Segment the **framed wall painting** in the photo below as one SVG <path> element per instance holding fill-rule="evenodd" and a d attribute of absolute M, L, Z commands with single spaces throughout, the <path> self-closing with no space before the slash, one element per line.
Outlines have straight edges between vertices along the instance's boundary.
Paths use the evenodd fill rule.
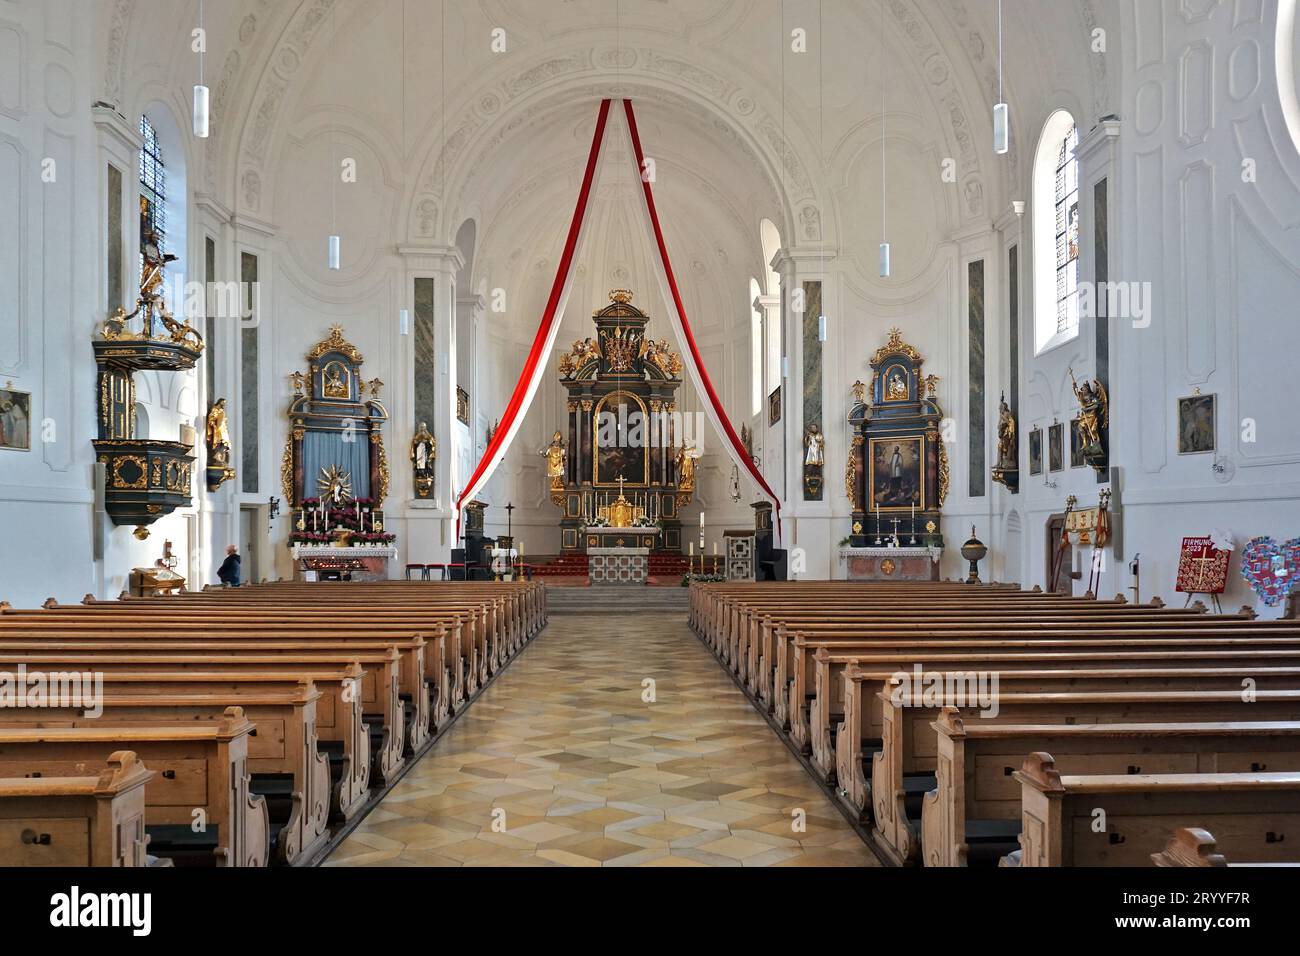
<path fill-rule="evenodd" d="M 1070 423 L 1070 467 L 1082 467 L 1087 465 L 1083 452 L 1083 444 L 1079 427 L 1079 419 L 1075 418 Z"/>
<path fill-rule="evenodd" d="M 1051 425 L 1048 432 L 1048 467 L 1050 472 L 1063 471 L 1064 424 L 1059 422 Z"/>
<path fill-rule="evenodd" d="M 31 393 L 3 387 L 0 391 L 0 450 L 31 451 Z"/>
<path fill-rule="evenodd" d="M 925 457 L 922 437 L 874 438 L 870 439 L 868 484 L 869 492 L 869 510 L 880 512 L 910 512 L 914 508 L 919 511 L 927 507 L 925 491 Z"/>
<path fill-rule="evenodd" d="M 1031 430 L 1028 437 L 1029 453 L 1029 470 L 1031 475 L 1040 475 L 1043 470 L 1043 433 L 1041 427 Z"/>
<path fill-rule="evenodd" d="M 1205 395 L 1196 395 L 1178 398 L 1178 454 L 1193 454 L 1212 453 L 1216 450 L 1217 418 L 1217 396 L 1213 394 Z"/>
<path fill-rule="evenodd" d="M 768 397 L 768 422 L 769 426 L 777 424 L 781 420 L 782 412 L 782 401 L 781 386 L 778 385 Z"/>

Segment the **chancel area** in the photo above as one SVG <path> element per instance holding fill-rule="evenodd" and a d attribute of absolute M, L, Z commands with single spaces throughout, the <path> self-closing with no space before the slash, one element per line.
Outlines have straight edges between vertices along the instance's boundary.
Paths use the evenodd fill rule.
<path fill-rule="evenodd" d="M 1300 12 L 1290 0 L 10 0 L 0 3 L 0 860 L 0 867 L 328 868 L 341 889 L 357 866 L 1165 868 L 1180 885 L 1203 866 L 1300 866 L 1300 425 L 1292 392 L 1300 327 Z M 1005 900 L 1009 874 L 966 884 Z M 1043 903 L 1065 929 L 1075 902 Z"/>

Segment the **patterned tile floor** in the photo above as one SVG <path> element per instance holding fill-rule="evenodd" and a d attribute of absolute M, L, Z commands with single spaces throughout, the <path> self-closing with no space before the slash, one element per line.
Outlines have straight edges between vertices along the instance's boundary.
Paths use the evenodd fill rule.
<path fill-rule="evenodd" d="M 555 615 L 538 639 L 503 673 L 327 860 L 326 866 L 396 865 L 401 866 L 874 866 L 877 860 L 686 626 L 682 615 L 648 614 L 614 621 L 602 616 Z M 645 679 L 653 679 L 654 703 L 643 702 Z M 803 811 L 804 829 L 796 831 L 796 811 Z"/>

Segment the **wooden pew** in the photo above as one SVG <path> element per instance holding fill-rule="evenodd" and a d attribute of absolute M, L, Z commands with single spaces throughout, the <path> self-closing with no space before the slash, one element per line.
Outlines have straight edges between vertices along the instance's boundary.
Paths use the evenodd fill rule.
<path fill-rule="evenodd" d="M 1181 827 L 1175 830 L 1164 850 L 1151 854 L 1152 863 L 1159 867 L 1215 867 L 1220 866 L 1251 867 L 1297 867 L 1300 863 L 1291 862 L 1269 863 L 1229 861 L 1218 851 L 1217 842 L 1211 832 L 1198 827 Z"/>
<path fill-rule="evenodd" d="M 258 646 L 261 656 L 233 652 L 230 643 L 250 642 L 257 630 L 208 631 L 196 629 L 211 622 L 202 621 L 184 633 L 148 633 L 131 629 L 129 642 L 121 639 L 122 632 L 83 628 L 74 630 L 33 628 L 0 632 L 0 665 L 6 660 L 20 661 L 22 653 L 62 653 L 72 656 L 94 653 L 95 647 L 174 658 L 193 656 L 193 647 L 203 644 L 210 660 L 186 661 L 184 666 L 212 667 L 211 654 L 229 654 L 228 666 L 248 669 L 283 668 L 298 661 L 325 666 L 328 671 L 359 663 L 364 671 L 364 681 L 350 692 L 360 692 L 365 722 L 373 727 L 371 752 L 375 782 L 390 780 L 404 764 L 408 741 L 417 750 L 429 735 L 428 692 L 419 669 L 423 667 L 423 644 L 418 637 L 397 641 L 359 633 L 355 641 L 344 631 L 339 636 L 347 639 L 341 650 L 312 649 L 312 639 L 299 634 L 282 643 L 280 631 L 268 632 Z M 421 724 L 409 729 L 402 700 L 404 687 Z"/>
<path fill-rule="evenodd" d="M 140 762 L 133 751 L 115 751 L 107 759 L 105 769 L 97 775 L 33 777 L 6 777 L 0 780 L 0 866 L 76 867 L 146 867 L 148 838 L 145 829 L 145 786 L 155 775 Z"/>
<path fill-rule="evenodd" d="M 254 794 L 266 797 L 273 859 L 289 866 L 312 858 L 329 841 L 328 822 L 332 801 L 330 766 L 326 753 L 318 749 L 317 710 L 323 695 L 309 679 L 295 673 L 174 673 L 131 670 L 125 673 L 101 672 L 102 692 L 99 715 L 91 715 L 78 708 L 53 704 L 43 707 L 29 706 L 0 710 L 0 728 L 61 727 L 164 726 L 225 719 L 225 708 L 236 704 L 255 725 L 249 741 L 248 762 Z"/>
<path fill-rule="evenodd" d="M 1022 642 L 972 635 L 958 651 L 931 641 L 880 643 L 870 647 L 830 650 L 820 645 L 808 665 L 808 646 L 799 635 L 795 640 L 795 657 L 802 673 L 797 672 L 791 683 L 784 712 L 793 742 L 815 755 L 815 764 L 826 775 L 834 768 L 833 730 L 845 708 L 843 672 L 851 664 L 898 666 L 900 670 L 933 662 L 961 670 L 1004 671 L 1049 666 L 1085 666 L 1095 660 L 1116 667 L 1176 666 L 1181 667 L 1249 665 L 1300 664 L 1300 635 L 1272 639 L 1242 640 L 1238 637 L 1131 637 L 1118 628 L 1115 633 Z"/>
<path fill-rule="evenodd" d="M 148 692 L 161 677 L 175 681 L 205 681 L 218 672 L 228 684 L 221 692 L 236 692 L 236 681 L 282 680 L 284 675 L 271 670 L 292 666 L 294 680 L 310 680 L 322 695 L 316 706 L 317 747 L 328 755 L 331 782 L 330 811 L 335 818 L 346 821 L 361 810 L 370 791 L 372 763 L 369 732 L 363 718 L 363 698 L 374 695 L 382 683 L 367 675 L 360 661 L 342 662 L 309 658 L 301 663 L 292 658 L 172 653 L 158 653 L 152 646 L 138 651 L 134 642 L 110 643 L 69 654 L 60 649 L 44 652 L 29 649 L 20 654 L 0 649 L 0 663 L 26 663 L 29 668 L 53 671 L 57 668 L 88 667 L 108 680 L 134 681 L 134 686 Z M 260 744 L 255 744 L 251 753 L 260 758 Z M 198 685 L 190 683 L 183 685 L 188 691 Z"/>
<path fill-rule="evenodd" d="M 1300 771 L 1300 721 L 1074 724 L 1025 725 L 964 719 L 957 708 L 945 706 L 933 726 L 937 733 L 936 788 L 923 798 L 920 855 L 925 866 L 965 866 L 972 862 L 993 864 L 1010 850 L 999 845 L 1016 841 L 1021 821 L 1021 790 L 1012 777 L 1027 752 L 1052 752 L 1058 772 L 1120 775 Z"/>
<path fill-rule="evenodd" d="M 146 823 L 152 851 L 181 863 L 240 867 L 268 865 L 268 822 L 265 801 L 251 792 L 247 761 L 249 733 L 254 729 L 239 707 L 229 707 L 220 722 L 200 722 L 187 726 L 0 728 L 0 777 L 78 775 L 100 764 L 121 745 L 130 748 L 156 772 L 145 785 Z M 198 836 L 191 828 L 200 810 L 206 827 Z"/>
<path fill-rule="evenodd" d="M 1001 692 L 998 700 L 999 712 L 990 722 L 1039 725 L 1067 724 L 1283 721 L 1292 719 L 1300 702 L 1300 690 L 1257 691 L 1251 703 L 1244 700 L 1240 691 L 1169 691 L 1137 690 L 1063 693 Z M 941 707 L 893 703 L 890 691 L 880 693 L 883 720 L 881 749 L 872 758 L 871 796 L 874 834 L 881 850 L 896 864 L 912 862 L 919 858 L 921 800 L 934 786 L 936 741 L 926 754 L 916 742 L 936 739 L 933 727 Z"/>
<path fill-rule="evenodd" d="M 1073 667 L 1013 670 L 998 674 L 999 691 L 1034 691 L 1048 693 L 1109 690 L 1118 691 L 1153 690 L 1240 690 L 1247 679 L 1261 690 L 1300 689 L 1300 665 L 1284 667 L 1150 667 L 1117 669 L 1083 664 Z M 834 742 L 836 757 L 836 786 L 842 800 L 862 817 L 869 817 L 871 758 L 883 748 L 883 707 L 879 694 L 898 674 L 898 670 L 867 668 L 852 663 L 845 672 L 844 720 L 839 724 Z M 936 743 L 924 727 L 915 727 L 912 735 L 903 736 L 901 760 L 905 766 L 912 766 L 911 748 L 926 756 L 936 753 Z"/>
<path fill-rule="evenodd" d="M 1060 775 L 1050 753 L 1031 752 L 1014 776 L 1022 789 L 1022 820 L 1020 866 L 1134 866 L 1148 864 L 1152 856 L 1166 848 L 1166 835 L 1174 828 L 1198 823 L 1215 833 L 1217 846 L 1225 855 L 1268 863 L 1300 863 L 1300 846 L 1286 835 L 1295 833 L 1300 822 L 1300 772 Z M 1105 812 L 1103 832 L 1093 830 L 1098 810 Z"/>

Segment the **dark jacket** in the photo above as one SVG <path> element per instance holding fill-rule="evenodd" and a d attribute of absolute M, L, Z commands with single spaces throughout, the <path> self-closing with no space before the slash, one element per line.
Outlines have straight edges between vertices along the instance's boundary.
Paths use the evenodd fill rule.
<path fill-rule="evenodd" d="M 222 583 L 237 587 L 240 585 L 240 569 L 241 559 L 238 553 L 227 556 L 220 567 L 217 573 L 218 578 Z"/>

